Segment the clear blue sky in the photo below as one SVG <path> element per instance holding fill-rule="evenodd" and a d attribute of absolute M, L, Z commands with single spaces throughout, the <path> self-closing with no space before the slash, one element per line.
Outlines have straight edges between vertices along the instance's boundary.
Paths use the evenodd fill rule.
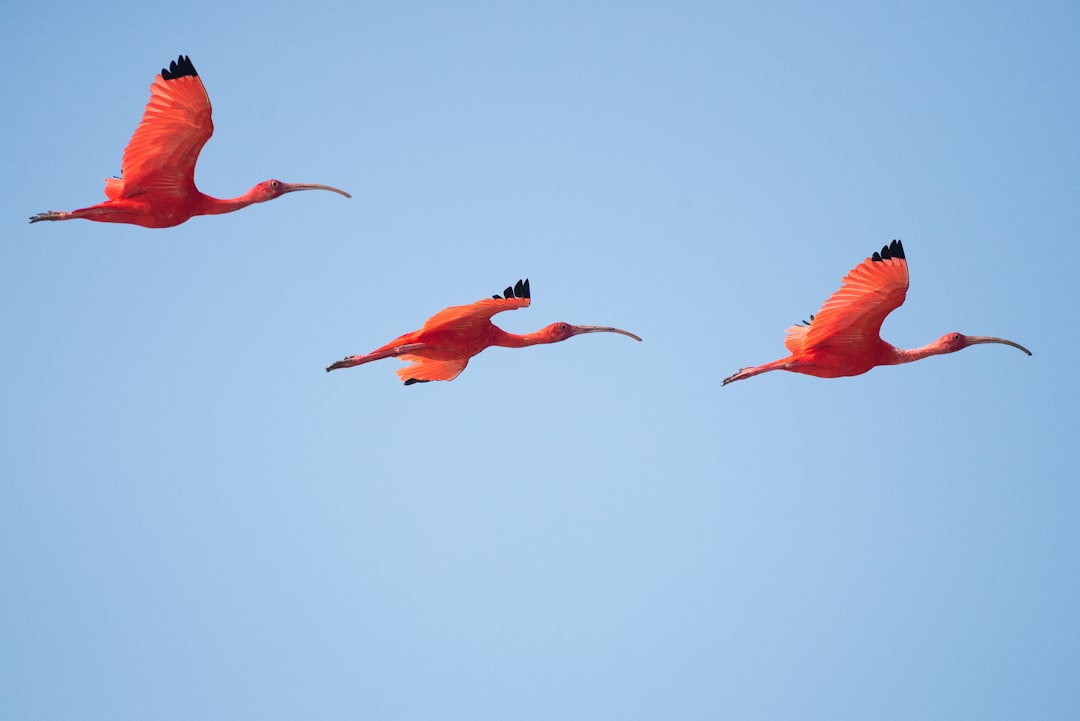
<path fill-rule="evenodd" d="M 0 447 L 0 716 L 12 719 L 516 719 L 1070 719 L 1080 705 L 1080 496 L 1075 268 L 1080 260 L 1080 8 L 1074 3 L 680 3 L 419 4 L 415 3 L 21 3 L 5 11 L 0 73 L 6 93 L 0 299 L 4 310 Z M 230 197 L 267 178 L 338 185 L 355 197 L 312 192 L 162 231 L 80 222 L 27 225 L 30 214 L 97 203 L 145 106 L 153 75 L 179 53 L 190 54 L 213 100 L 216 128 L 196 171 L 203 192 Z M 782 356 L 784 328 L 816 311 L 847 270 L 894 237 L 904 240 L 913 280 L 906 304 L 884 323 L 886 340 L 911 348 L 953 331 L 1011 337 L 1035 354 L 994 345 L 836 381 L 775 372 L 721 389 L 723 376 Z M 594 334 L 552 346 L 483 352 L 456 381 L 403 388 L 391 360 L 326 375 L 328 362 L 378 347 L 443 307 L 487 297 L 521 277 L 531 277 L 533 307 L 497 317 L 507 331 L 528 332 L 554 321 L 623 326 L 646 341 Z"/>

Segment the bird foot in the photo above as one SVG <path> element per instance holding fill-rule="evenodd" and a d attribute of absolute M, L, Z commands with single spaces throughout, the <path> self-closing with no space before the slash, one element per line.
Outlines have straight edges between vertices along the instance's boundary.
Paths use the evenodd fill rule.
<path fill-rule="evenodd" d="M 66 215 L 65 211 L 57 211 L 53 210 L 40 213 L 30 217 L 28 222 L 33 223 L 41 221 L 51 221 L 64 220 Z"/>
<path fill-rule="evenodd" d="M 359 356 L 350 356 L 333 363 L 325 369 L 328 372 L 338 369 L 350 367 L 356 365 L 355 360 Z"/>
<path fill-rule="evenodd" d="M 730 383 L 744 378 L 743 371 L 747 370 L 745 367 L 734 374 L 722 380 L 722 386 L 725 386 Z"/>

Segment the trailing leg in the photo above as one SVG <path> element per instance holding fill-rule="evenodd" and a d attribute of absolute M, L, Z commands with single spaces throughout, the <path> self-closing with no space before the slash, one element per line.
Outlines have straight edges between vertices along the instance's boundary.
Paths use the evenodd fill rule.
<path fill-rule="evenodd" d="M 419 343 L 412 343 L 377 351 L 364 355 L 349 356 L 339 361 L 335 362 L 326 368 L 327 372 L 338 369 L 351 367 L 362 364 L 386 358 L 393 357 L 409 353 L 413 353 L 423 348 L 425 344 Z"/>

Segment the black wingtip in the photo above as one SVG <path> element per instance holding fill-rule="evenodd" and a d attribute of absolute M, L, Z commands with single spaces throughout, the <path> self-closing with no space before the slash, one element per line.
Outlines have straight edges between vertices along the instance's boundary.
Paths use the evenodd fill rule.
<path fill-rule="evenodd" d="M 515 285 L 506 287 L 501 296 L 497 294 L 492 296 L 495 299 L 515 299 L 513 298 L 527 299 L 531 298 L 529 283 L 527 278 L 523 280 L 519 279 Z"/>
<path fill-rule="evenodd" d="M 426 383 L 431 381 L 429 380 L 423 380 L 411 378 L 404 381 L 404 385 L 407 386 L 419 383 Z"/>
<path fill-rule="evenodd" d="M 162 78 L 167 81 L 189 76 L 198 78 L 198 74 L 193 64 L 188 56 L 180 55 L 176 61 L 171 62 L 168 69 L 162 69 L 161 74 Z"/>
<path fill-rule="evenodd" d="M 887 246 L 884 246 L 880 252 L 876 252 L 872 255 L 871 260 L 877 262 L 892 259 L 905 259 L 905 256 L 901 240 L 895 239 Z"/>

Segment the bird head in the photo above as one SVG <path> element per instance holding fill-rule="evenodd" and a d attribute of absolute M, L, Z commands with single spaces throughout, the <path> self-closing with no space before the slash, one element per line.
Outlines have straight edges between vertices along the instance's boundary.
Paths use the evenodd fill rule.
<path fill-rule="evenodd" d="M 251 192 L 255 202 L 263 202 L 274 199 L 290 192 L 305 190 L 325 190 L 337 193 L 347 198 L 351 198 L 350 194 L 340 189 L 330 186 L 318 184 L 297 184 L 287 183 L 274 179 L 270 179 L 256 185 Z"/>
<path fill-rule="evenodd" d="M 599 332 L 609 332 L 621 334 L 632 338 L 638 341 L 642 340 L 639 336 L 624 330 L 612 327 L 596 326 L 577 326 L 562 322 L 556 322 L 546 327 L 540 332 L 544 338 L 543 342 L 550 343 L 562 341 L 579 334 Z"/>
<path fill-rule="evenodd" d="M 1019 344 L 1009 340 L 996 337 L 984 336 L 967 336 L 957 332 L 947 334 L 937 341 L 942 348 L 941 352 L 946 353 L 958 351 L 972 345 L 980 344 L 993 343 L 1009 345 L 1022 351 L 1029 356 L 1032 355 L 1031 351 Z"/>

